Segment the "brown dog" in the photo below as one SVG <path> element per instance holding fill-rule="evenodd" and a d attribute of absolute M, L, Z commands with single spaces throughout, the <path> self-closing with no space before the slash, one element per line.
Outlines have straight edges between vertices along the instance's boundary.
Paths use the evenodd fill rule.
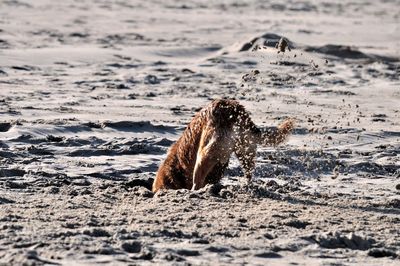
<path fill-rule="evenodd" d="M 155 192 L 161 189 L 178 189 L 183 188 L 195 190 L 203 187 L 207 184 L 213 184 L 219 182 L 223 176 L 231 155 L 233 151 L 238 158 L 244 170 L 246 178 L 250 181 L 255 167 L 255 160 L 257 144 L 268 145 L 276 145 L 283 142 L 292 131 L 294 123 L 291 119 L 284 121 L 276 130 L 269 132 L 262 132 L 252 121 L 248 113 L 243 106 L 234 100 L 224 100 L 222 99 L 213 101 L 197 113 L 185 130 L 182 135 L 170 149 L 166 159 L 160 166 L 152 189 Z"/>

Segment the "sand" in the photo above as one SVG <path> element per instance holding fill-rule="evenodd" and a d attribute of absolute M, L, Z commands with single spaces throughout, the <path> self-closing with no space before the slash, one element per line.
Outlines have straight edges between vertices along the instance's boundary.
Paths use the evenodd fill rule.
<path fill-rule="evenodd" d="M 178 265 L 398 265 L 400 256 L 400 40 L 398 1 L 342 1 L 335 3 L 316 1 L 153 1 L 29 1 L 9 0 L 0 2 L 0 265 L 91 265 L 96 264 L 131 265 L 143 264 Z M 253 184 L 245 184 L 238 161 L 233 157 L 223 182 L 194 192 L 185 190 L 165 191 L 154 194 L 149 190 L 158 167 L 170 146 L 179 136 L 196 111 L 214 98 L 235 97 L 252 113 L 253 120 L 262 128 L 275 127 L 285 118 L 292 117 L 298 121 L 293 136 L 282 147 L 259 147 Z M 274 48 L 282 37 L 290 49 Z"/>

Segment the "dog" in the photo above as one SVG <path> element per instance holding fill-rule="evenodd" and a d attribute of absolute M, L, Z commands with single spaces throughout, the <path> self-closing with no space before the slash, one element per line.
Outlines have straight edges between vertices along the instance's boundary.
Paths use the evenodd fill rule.
<path fill-rule="evenodd" d="M 287 119 L 275 129 L 268 132 L 262 132 L 252 121 L 249 113 L 244 106 L 235 100 L 223 99 L 218 99 L 213 101 L 197 113 L 187 127 L 180 138 L 171 147 L 164 162 L 160 166 L 152 187 L 153 192 L 163 189 L 179 189 L 183 188 L 188 189 L 197 190 L 203 187 L 207 184 L 214 184 L 219 182 L 224 176 L 224 172 L 228 166 L 230 156 L 234 152 L 238 159 L 243 169 L 249 183 L 251 180 L 253 171 L 255 167 L 255 161 L 257 145 L 271 145 L 275 146 L 285 141 L 290 134 L 294 127 L 294 119 Z"/>

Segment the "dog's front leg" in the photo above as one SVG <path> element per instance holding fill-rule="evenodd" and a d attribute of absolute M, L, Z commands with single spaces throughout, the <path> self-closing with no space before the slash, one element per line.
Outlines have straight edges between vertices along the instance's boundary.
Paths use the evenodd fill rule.
<path fill-rule="evenodd" d="M 229 161 L 229 157 L 233 150 L 233 144 L 232 137 L 227 132 L 227 130 L 223 129 L 216 130 L 213 128 L 206 128 L 202 136 L 199 147 L 198 151 L 195 165 L 193 173 L 193 183 L 192 190 L 196 190 L 201 188 L 205 186 L 207 177 L 213 170 L 218 164 L 223 165 Z"/>
<path fill-rule="evenodd" d="M 201 188 L 205 186 L 206 178 L 207 176 L 215 166 L 218 161 L 219 145 L 218 138 L 218 134 L 212 129 L 207 127 L 203 132 L 199 147 L 198 149 L 196 161 L 193 173 L 193 181 L 192 190 L 196 190 Z"/>
<path fill-rule="evenodd" d="M 204 149 L 203 151 L 199 152 L 196 162 L 193 174 L 193 182 L 192 191 L 195 190 L 199 189 L 205 186 L 206 178 L 207 176 L 214 167 L 216 165 L 217 161 L 213 155 L 209 151 L 209 149 Z"/>

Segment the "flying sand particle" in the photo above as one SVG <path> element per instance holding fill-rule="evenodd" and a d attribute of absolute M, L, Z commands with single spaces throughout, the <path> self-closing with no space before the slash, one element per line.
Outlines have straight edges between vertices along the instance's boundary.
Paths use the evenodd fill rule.
<path fill-rule="evenodd" d="M 276 45 L 275 48 L 277 48 L 279 50 L 278 53 L 283 52 L 281 53 L 285 53 L 286 49 L 286 48 L 290 51 L 291 51 L 290 46 L 289 48 L 288 41 L 284 38 L 282 37 Z"/>

